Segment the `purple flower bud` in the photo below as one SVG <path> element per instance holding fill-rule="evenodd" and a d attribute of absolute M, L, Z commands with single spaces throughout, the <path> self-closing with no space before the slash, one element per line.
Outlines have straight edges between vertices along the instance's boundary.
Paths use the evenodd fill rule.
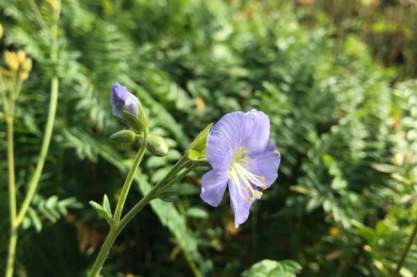
<path fill-rule="evenodd" d="M 228 188 L 231 201 L 231 206 L 234 212 L 236 227 L 245 222 L 248 218 L 251 205 L 262 196 L 263 191 L 270 187 L 278 177 L 278 170 L 280 163 L 280 156 L 275 146 L 270 139 L 270 124 L 268 116 L 262 112 L 256 110 L 252 110 L 246 113 L 240 112 L 233 112 L 225 115 L 211 128 L 207 140 L 207 159 L 213 169 L 203 176 L 202 183 L 201 197 L 204 201 L 212 206 L 218 206 L 223 198 L 226 188 Z"/>
<path fill-rule="evenodd" d="M 123 113 L 126 112 L 133 114 L 137 117 L 139 113 L 138 109 L 139 105 L 139 101 L 137 97 L 132 94 L 123 86 L 117 83 L 112 87 L 112 94 L 111 98 L 112 112 L 115 117 L 123 118 Z"/>

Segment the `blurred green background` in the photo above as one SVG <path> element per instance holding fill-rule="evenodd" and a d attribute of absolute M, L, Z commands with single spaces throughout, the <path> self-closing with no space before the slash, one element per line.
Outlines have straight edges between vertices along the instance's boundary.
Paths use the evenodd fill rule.
<path fill-rule="evenodd" d="M 89 200 L 99 201 L 104 193 L 117 197 L 133 149 L 125 149 L 111 142 L 108 136 L 122 127 L 112 116 L 109 105 L 110 89 L 113 83 L 120 82 L 137 95 L 149 111 L 152 130 L 166 137 L 171 147 L 170 155 L 160 158 L 147 156 L 136 184 L 129 196 L 127 206 L 133 205 L 150 186 L 160 180 L 198 132 L 227 112 L 257 108 L 270 115 L 273 139 L 280 149 L 282 160 L 279 179 L 253 207 L 249 220 L 237 230 L 233 227 L 233 217 L 227 199 L 215 210 L 199 200 L 201 172 L 197 172 L 182 182 L 182 194 L 177 202 L 155 201 L 132 222 L 116 242 L 103 272 L 103 276 L 238 276 L 258 261 L 291 259 L 303 266 L 299 276 L 391 276 L 417 218 L 417 69 L 417 1 L 413 0 L 258 0 L 62 0 L 62 12 L 59 27 L 59 61 L 54 65 L 49 58 L 51 43 L 44 27 L 51 22 L 52 0 L 0 0 L 0 22 L 4 29 L 0 50 L 24 50 L 33 60 L 33 67 L 18 103 L 16 126 L 16 160 L 18 189 L 22 191 L 36 160 L 46 118 L 52 68 L 57 69 L 60 77 L 59 107 L 52 143 L 40 186 L 22 230 L 17 255 L 16 276 L 84 276 L 107 232 L 107 227 L 88 204 Z M 7 164 L 5 159 L 6 143 L 3 114 L 0 110 L 0 275 L 4 269 L 8 235 Z M 413 245 L 401 272 L 401 276 L 413 276 L 417 271 L 417 246 Z"/>

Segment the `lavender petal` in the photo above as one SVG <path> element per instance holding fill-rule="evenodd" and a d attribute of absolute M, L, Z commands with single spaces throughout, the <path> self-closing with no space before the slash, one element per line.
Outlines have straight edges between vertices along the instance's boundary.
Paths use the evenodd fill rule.
<path fill-rule="evenodd" d="M 207 159 L 212 167 L 215 169 L 220 169 L 224 170 L 228 168 L 232 159 L 233 153 L 240 145 L 242 138 L 246 137 L 247 133 L 247 121 L 243 112 L 233 112 L 223 116 L 212 128 L 207 140 Z"/>
<path fill-rule="evenodd" d="M 226 188 L 227 182 L 227 172 L 218 170 L 211 170 L 203 176 L 202 181 L 202 187 L 200 196 L 205 202 L 214 207 L 217 207 L 220 203 L 223 197 Z"/>
<path fill-rule="evenodd" d="M 251 153 L 255 153 L 263 150 L 267 145 L 269 140 L 270 132 L 270 122 L 268 116 L 264 113 L 260 111 L 253 109 L 245 114 L 246 118 L 248 131 L 248 135 L 245 139 L 243 143 L 246 149 Z"/>
<path fill-rule="evenodd" d="M 254 200 L 248 200 L 249 194 L 242 186 L 241 184 L 235 184 L 229 180 L 228 185 L 229 192 L 230 196 L 231 206 L 234 213 L 234 219 L 235 227 L 238 228 L 240 224 L 244 223 L 248 219 L 249 215 L 250 207 Z"/>
<path fill-rule="evenodd" d="M 270 141 L 264 151 L 249 156 L 248 170 L 256 175 L 265 177 L 265 184 L 269 187 L 273 183 L 274 183 L 278 176 L 278 170 L 280 163 L 280 156 L 276 149 L 275 145 Z"/>

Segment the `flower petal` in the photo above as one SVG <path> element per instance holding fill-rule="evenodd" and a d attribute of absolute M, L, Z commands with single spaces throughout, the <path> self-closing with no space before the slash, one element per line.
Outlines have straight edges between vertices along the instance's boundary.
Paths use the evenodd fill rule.
<path fill-rule="evenodd" d="M 205 202 L 214 207 L 217 207 L 220 203 L 224 194 L 226 188 L 227 182 L 227 172 L 218 170 L 211 170 L 203 176 L 202 181 L 202 186 L 200 196 Z"/>
<path fill-rule="evenodd" d="M 235 227 L 238 228 L 240 224 L 244 223 L 248 219 L 249 215 L 250 208 L 254 200 L 249 200 L 249 193 L 245 190 L 241 184 L 232 183 L 229 179 L 228 185 L 230 197 L 231 204 L 234 214 L 234 219 Z"/>
<path fill-rule="evenodd" d="M 278 176 L 278 170 L 280 163 L 280 156 L 274 144 L 269 140 L 267 147 L 261 152 L 255 154 L 249 155 L 249 162 L 247 166 L 248 170 L 252 173 L 259 176 L 263 176 L 265 179 L 264 181 L 268 188 L 273 183 L 274 183 Z"/>
<path fill-rule="evenodd" d="M 242 139 L 246 137 L 247 129 L 247 120 L 244 112 L 233 112 L 223 116 L 212 128 L 207 139 L 207 159 L 212 167 L 215 169 L 227 170 L 231 162 L 234 151 L 241 145 Z"/>
<path fill-rule="evenodd" d="M 117 83 L 112 87 L 111 103 L 113 116 L 114 115 L 120 118 L 122 117 L 123 112 L 128 112 L 133 114 L 137 116 L 138 114 L 138 101 L 137 97 L 132 94 L 123 86 Z"/>
<path fill-rule="evenodd" d="M 245 148 L 251 153 L 255 153 L 263 150 L 267 145 L 269 140 L 270 132 L 270 122 L 268 116 L 264 113 L 255 109 L 253 109 L 245 114 L 247 123 L 248 134 L 244 141 Z"/>

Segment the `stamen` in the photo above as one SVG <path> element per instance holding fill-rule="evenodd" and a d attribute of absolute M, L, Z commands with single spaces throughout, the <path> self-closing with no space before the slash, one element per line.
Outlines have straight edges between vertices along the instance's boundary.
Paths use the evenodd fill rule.
<path fill-rule="evenodd" d="M 238 162 L 234 160 L 231 165 L 229 171 L 229 176 L 233 183 L 238 186 L 239 193 L 243 196 L 241 188 L 244 188 L 246 193 L 249 195 L 244 198 L 249 204 L 254 198 L 258 199 L 262 197 L 262 192 L 254 188 L 254 186 L 263 190 L 267 189 L 267 186 L 265 182 L 265 176 L 259 176 L 252 173 L 243 166 Z M 240 161 L 246 161 L 246 157 L 241 154 L 245 152 L 240 151 L 238 155 Z"/>

